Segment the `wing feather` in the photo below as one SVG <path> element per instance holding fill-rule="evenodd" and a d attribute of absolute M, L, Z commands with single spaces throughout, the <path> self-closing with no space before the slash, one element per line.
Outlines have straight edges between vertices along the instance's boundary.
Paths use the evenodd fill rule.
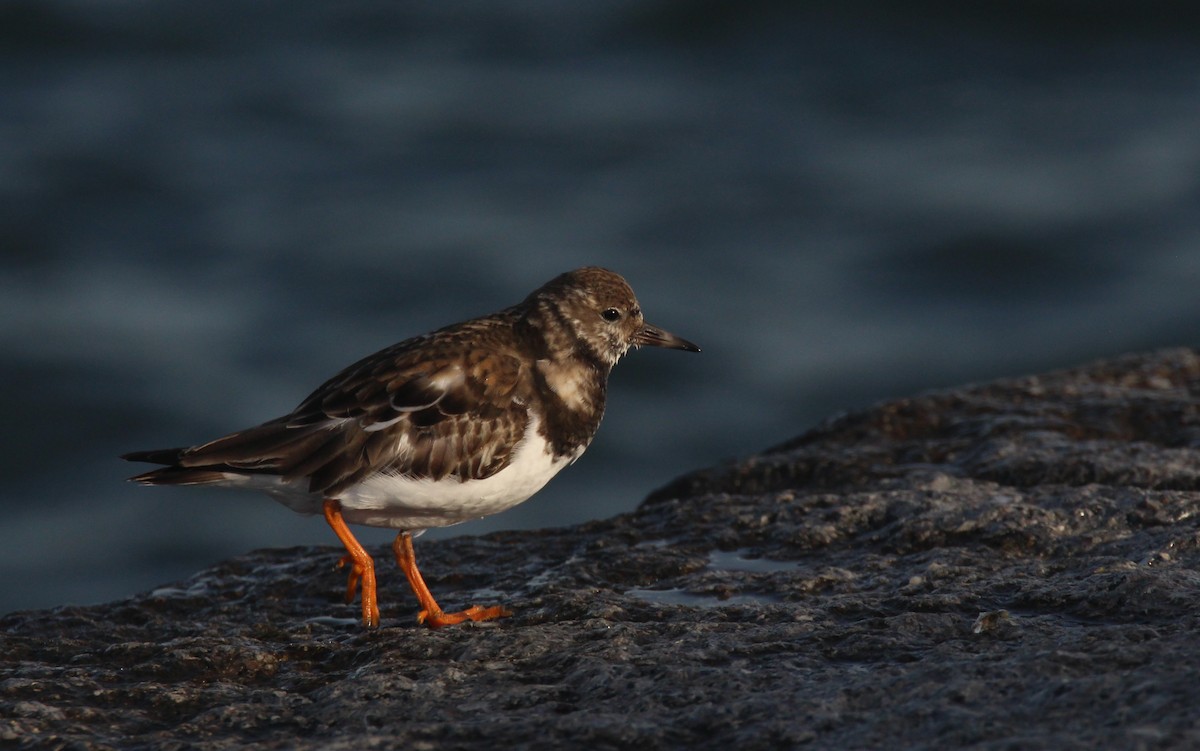
<path fill-rule="evenodd" d="M 467 337 L 450 338 L 450 345 L 431 357 L 420 345 L 428 340 L 408 340 L 351 366 L 309 395 L 291 415 L 178 452 L 147 452 L 142 455 L 163 459 L 171 471 L 160 470 L 159 480 L 179 482 L 189 471 L 193 478 L 219 477 L 222 472 L 275 474 L 291 479 L 308 479 L 309 491 L 333 496 L 379 471 L 428 479 L 483 479 L 506 467 L 526 428 L 528 417 L 518 386 L 531 378 L 518 357 L 496 348 L 466 348 Z"/>

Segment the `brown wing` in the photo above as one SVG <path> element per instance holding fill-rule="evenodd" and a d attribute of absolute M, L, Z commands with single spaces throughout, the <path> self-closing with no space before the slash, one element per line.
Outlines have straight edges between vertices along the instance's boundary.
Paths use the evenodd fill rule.
<path fill-rule="evenodd" d="M 188 482 L 187 473 L 199 477 L 222 471 L 272 474 L 294 479 L 309 478 L 309 491 L 332 496 L 380 470 L 430 480 L 451 477 L 463 480 L 489 477 L 507 465 L 527 426 L 526 408 L 516 399 L 517 386 L 526 376 L 517 358 L 491 349 L 467 349 L 451 346 L 429 357 L 426 340 L 409 340 L 356 363 L 317 389 L 290 415 L 198 446 L 176 452 L 146 452 L 128 457 L 174 465 L 137 478 L 144 482 Z"/>

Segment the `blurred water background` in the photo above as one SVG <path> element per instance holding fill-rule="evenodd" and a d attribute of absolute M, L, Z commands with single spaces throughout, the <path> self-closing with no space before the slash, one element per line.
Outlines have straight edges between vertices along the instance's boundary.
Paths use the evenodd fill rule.
<path fill-rule="evenodd" d="M 531 501 L 508 513 L 426 536 L 568 524 L 623 512 L 677 474 L 780 443 L 829 414 L 926 389 L 1068 365 L 1128 351 L 1194 342 L 1200 318 L 1200 41 L 1191 5 L 1159 2 L 770 2 L 617 0 L 430 3 L 27 0 L 0 4 L 0 403 L 4 421 L 0 611 L 120 598 L 258 547 L 338 543 L 320 519 L 298 517 L 265 497 L 216 490 L 139 488 L 122 481 L 139 468 L 116 459 L 124 451 L 194 443 L 286 413 L 318 383 L 354 359 L 413 334 L 512 304 L 553 275 L 587 263 L 608 266 L 631 280 L 650 321 L 702 344 L 702 355 L 641 350 L 615 370 L 606 421 L 588 454 Z M 363 531 L 364 542 L 388 542 L 391 532 Z M 385 572 L 382 587 L 405 589 Z"/>

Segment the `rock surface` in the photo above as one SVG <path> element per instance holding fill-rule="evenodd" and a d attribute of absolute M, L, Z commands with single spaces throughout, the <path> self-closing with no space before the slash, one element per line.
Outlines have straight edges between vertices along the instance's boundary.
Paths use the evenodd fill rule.
<path fill-rule="evenodd" d="M 340 602 L 345 583 L 334 547 L 261 551 L 228 561 L 189 580 L 118 603 L 11 614 L 0 620 L 0 743 L 22 748 L 241 748 L 250 744 L 289 749 L 565 747 L 1129 749 L 1200 748 L 1200 452 L 1200 352 L 1171 350 L 1092 364 L 1078 369 L 927 394 L 839 417 L 759 456 L 681 478 L 652 495 L 632 514 L 570 528 L 417 543 L 421 565 L 446 607 L 503 601 L 517 614 L 500 622 L 429 631 L 414 624 L 414 602 L 383 549 L 378 550 L 384 628 L 366 633 L 356 625 L 357 607 Z"/>

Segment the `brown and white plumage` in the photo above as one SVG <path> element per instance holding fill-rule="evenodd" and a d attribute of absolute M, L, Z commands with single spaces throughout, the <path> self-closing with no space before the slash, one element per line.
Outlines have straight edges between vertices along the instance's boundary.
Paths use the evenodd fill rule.
<path fill-rule="evenodd" d="M 646 324 L 632 290 L 620 276 L 600 268 L 584 268 L 558 276 L 514 307 L 403 341 L 354 363 L 316 389 L 288 415 L 193 447 L 131 453 L 123 458 L 167 465 L 131 479 L 149 485 L 215 485 L 263 490 L 302 514 L 324 512 L 354 557 L 355 551 L 330 516 L 331 510 L 347 522 L 400 529 L 402 535 L 496 513 L 527 499 L 588 446 L 603 416 L 608 374 L 629 348 L 643 344 L 696 351 L 695 345 Z"/>

